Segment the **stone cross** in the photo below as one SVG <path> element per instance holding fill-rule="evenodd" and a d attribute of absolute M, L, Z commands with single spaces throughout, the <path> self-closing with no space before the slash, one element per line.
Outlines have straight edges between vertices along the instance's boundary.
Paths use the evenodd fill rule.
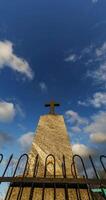
<path fill-rule="evenodd" d="M 54 101 L 49 102 L 51 103 L 45 104 L 45 107 L 50 107 L 50 111 L 49 114 L 55 114 L 55 108 L 56 106 L 60 106 L 60 104 L 59 103 L 55 103 Z"/>

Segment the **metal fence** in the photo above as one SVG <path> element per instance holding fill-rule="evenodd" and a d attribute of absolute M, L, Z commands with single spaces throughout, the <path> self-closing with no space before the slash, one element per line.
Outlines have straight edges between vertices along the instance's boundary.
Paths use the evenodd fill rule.
<path fill-rule="evenodd" d="M 9 183 L 9 186 L 6 194 L 4 199 L 6 200 L 10 200 L 12 195 L 13 189 L 18 186 L 19 190 L 16 199 L 21 200 L 24 188 L 26 187 L 30 188 L 30 194 L 28 198 L 30 200 L 32 200 L 35 188 L 41 188 L 42 190 L 42 200 L 44 200 L 45 192 L 46 188 L 51 189 L 52 187 L 54 194 L 54 200 L 56 200 L 56 191 L 59 187 L 60 188 L 64 190 L 65 200 L 69 200 L 70 199 L 69 192 L 67 192 L 71 189 L 74 189 L 76 193 L 76 196 L 78 200 L 84 200 L 81 196 L 81 190 L 85 190 L 87 191 L 87 195 L 89 200 L 101 199 L 106 199 L 105 189 L 106 187 L 106 181 L 105 177 L 106 171 L 106 156 L 102 155 L 99 157 L 100 167 L 104 175 L 104 178 L 99 176 L 99 174 L 94 161 L 92 157 L 90 156 L 89 155 L 88 161 L 91 165 L 93 172 L 93 178 L 90 178 L 89 175 L 88 171 L 87 171 L 84 159 L 80 156 L 75 154 L 72 158 L 72 163 L 70 167 L 70 174 L 72 174 L 71 178 L 67 176 L 66 163 L 64 154 L 63 156 L 61 164 L 62 170 L 62 176 L 60 177 L 59 178 L 56 174 L 56 161 L 55 156 L 51 154 L 46 157 L 45 162 L 44 171 L 44 175 L 45 176 L 41 177 L 38 176 L 39 162 L 40 159 L 38 154 L 35 158 L 34 168 L 32 177 L 27 176 L 28 164 L 29 157 L 26 153 L 20 156 L 20 157 L 17 161 L 12 176 L 7 176 L 7 172 L 13 160 L 13 155 L 11 155 L 5 167 L 4 167 L 2 175 L 0 177 L 0 183 Z M 48 177 L 47 174 L 48 162 L 47 162 L 49 157 L 52 157 L 53 163 L 53 175 Z M 79 161 L 82 166 L 83 172 L 83 176 L 80 177 L 77 172 L 76 167 L 76 159 L 79 160 Z M 24 163 L 23 172 L 21 176 L 17 175 L 17 171 L 19 170 L 20 163 L 23 162 L 23 158 L 24 159 Z M 4 158 L 2 154 L 0 154 L 0 165 L 1 167 L 4 160 Z"/>

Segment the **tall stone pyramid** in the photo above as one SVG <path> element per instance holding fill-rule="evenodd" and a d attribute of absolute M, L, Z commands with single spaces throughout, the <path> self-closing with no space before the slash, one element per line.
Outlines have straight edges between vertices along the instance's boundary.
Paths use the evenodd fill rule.
<path fill-rule="evenodd" d="M 62 172 L 62 168 L 63 154 L 65 155 L 66 167 L 67 177 L 72 177 L 71 168 L 72 160 L 73 152 L 72 154 L 72 149 L 69 138 L 66 128 L 63 116 L 62 115 L 50 114 L 46 114 L 48 115 L 41 116 L 36 130 L 36 133 L 33 140 L 31 149 L 29 153 L 29 166 L 27 176 L 33 176 L 34 166 L 35 159 L 37 154 L 39 154 L 39 164 L 37 176 L 40 177 L 44 177 L 44 171 L 45 161 L 46 157 L 50 154 L 54 155 L 56 160 L 56 177 L 63 177 Z M 34 188 L 33 194 L 34 195 L 30 196 L 31 188 L 24 188 L 23 191 L 22 198 L 20 199 L 25 200 L 30 200 L 28 199 L 37 200 L 42 200 L 42 192 L 44 192 L 44 196 L 44 200 L 54 200 L 54 189 L 45 189 L 45 191 L 41 188 Z M 54 161 L 52 156 L 49 156 L 47 162 L 47 170 L 46 177 L 53 177 L 53 171 L 54 173 L 53 167 L 53 163 Z M 56 200 L 64 200 L 66 199 L 65 194 L 65 190 L 63 189 L 57 189 L 56 187 Z M 77 200 L 76 191 L 75 189 L 68 189 L 69 200 Z M 12 200 L 16 200 L 17 199 L 17 195 L 19 191 L 19 187 L 13 189 L 12 194 L 10 199 Z M 87 200 L 89 199 L 86 190 L 80 190 L 81 192 L 81 196 L 82 200 Z"/>
<path fill-rule="evenodd" d="M 55 156 L 56 162 L 56 175 L 58 176 L 62 176 L 62 168 L 61 166 L 63 154 L 64 154 L 66 159 L 67 173 L 68 176 L 71 176 L 71 172 L 70 167 L 72 155 L 72 151 L 65 125 L 63 116 L 59 115 L 55 115 L 47 114 L 49 115 L 41 116 L 40 118 L 36 132 L 35 136 L 33 140 L 31 150 L 29 154 L 30 156 L 31 161 L 35 161 L 34 160 L 36 154 L 40 154 L 39 155 L 44 169 L 45 161 L 46 157 L 50 154 L 52 154 Z M 53 174 L 51 163 L 50 167 L 48 164 L 48 170 L 49 174 L 53 175 Z M 32 173 L 33 173 L 33 162 L 31 162 L 29 172 Z M 43 175 L 39 170 L 39 176 Z M 52 164 L 52 158 L 50 158 Z"/>

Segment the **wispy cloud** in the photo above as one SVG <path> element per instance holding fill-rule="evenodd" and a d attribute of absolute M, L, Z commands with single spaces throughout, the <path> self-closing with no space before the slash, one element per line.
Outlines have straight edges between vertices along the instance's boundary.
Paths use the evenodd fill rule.
<path fill-rule="evenodd" d="M 3 122 L 4 123 L 13 121 L 16 116 L 17 115 L 18 115 L 22 118 L 26 117 L 25 116 L 25 114 L 23 110 L 19 104 L 14 104 L 16 103 L 6 101 L 0 100 L 0 122 Z"/>
<path fill-rule="evenodd" d="M 93 82 L 96 84 L 100 84 L 106 87 L 106 42 L 105 42 L 99 47 L 94 48 L 94 54 L 92 55 L 93 63 L 95 63 L 95 66 L 97 66 L 96 69 L 92 70 L 88 70 L 87 75 L 87 76 L 92 78 Z M 88 63 L 89 65 L 89 62 Z"/>
<path fill-rule="evenodd" d="M 92 3 L 96 3 L 100 0 L 92 0 Z"/>
<path fill-rule="evenodd" d="M 71 129 L 72 132 L 75 133 L 81 133 L 81 128 L 77 126 L 72 126 Z"/>
<path fill-rule="evenodd" d="M 0 101 L 0 122 L 9 122 L 13 120 L 16 114 L 16 112 L 14 104 L 9 102 L 4 101 Z"/>
<path fill-rule="evenodd" d="M 93 106 L 97 108 L 99 108 L 103 106 L 105 106 L 106 108 L 106 92 L 98 92 L 94 94 L 92 99 L 89 99 L 89 103 Z"/>
<path fill-rule="evenodd" d="M 46 83 L 45 82 L 41 82 L 40 81 L 39 86 L 42 92 L 47 92 L 48 89 Z"/>
<path fill-rule="evenodd" d="M 26 116 L 24 111 L 20 105 L 19 104 L 15 104 L 15 108 L 18 115 L 19 115 L 23 118 L 25 118 L 25 116 Z"/>
<path fill-rule="evenodd" d="M 78 104 L 82 106 L 92 106 L 96 108 L 99 108 L 104 107 L 105 109 L 106 105 L 106 92 L 98 92 L 93 94 L 92 98 L 90 98 L 85 101 L 78 101 Z"/>
<path fill-rule="evenodd" d="M 20 145 L 22 149 L 22 150 L 27 152 L 29 149 L 31 145 L 33 140 L 34 134 L 33 132 L 28 132 L 24 134 L 18 139 L 18 142 Z"/>
<path fill-rule="evenodd" d="M 13 138 L 8 134 L 2 131 L 0 131 L 0 148 L 1 148 L 8 144 L 9 142 L 10 144 L 13 140 Z"/>
<path fill-rule="evenodd" d="M 102 133 L 93 133 L 95 134 L 91 134 L 90 137 L 91 141 L 97 143 L 106 143 L 106 134 Z"/>
<path fill-rule="evenodd" d="M 93 116 L 91 118 L 92 122 L 91 120 L 91 124 L 90 122 L 89 125 L 85 126 L 84 130 L 85 132 L 90 134 L 90 138 L 92 142 L 95 142 L 100 143 L 105 141 L 106 143 L 106 113 L 105 111 L 101 111 L 99 112 Z"/>
<path fill-rule="evenodd" d="M 92 124 L 91 122 L 88 126 L 87 125 L 85 130 L 90 133 L 99 133 L 97 132 L 101 133 L 99 132 L 104 133 L 106 133 L 106 112 L 105 111 L 101 111 L 97 113 L 98 114 L 93 115 L 91 119 L 92 119 Z"/>
<path fill-rule="evenodd" d="M 106 59 L 106 42 L 104 42 L 101 47 L 96 48 L 96 54 L 97 58 L 99 58 L 104 59 L 102 58 Z"/>
<path fill-rule="evenodd" d="M 11 41 L 0 41 L 0 70 L 6 67 L 8 67 L 15 71 L 16 71 L 26 76 L 30 79 L 33 79 L 34 74 L 33 73 L 31 69 L 31 68 L 26 60 L 20 57 L 19 57 L 14 53 L 13 44 Z"/>
<path fill-rule="evenodd" d="M 89 56 L 92 52 L 94 47 L 92 46 L 94 45 L 88 45 L 90 46 L 86 47 L 79 52 L 77 52 L 77 53 L 72 51 L 69 55 L 68 53 L 68 56 L 63 60 L 66 62 L 70 62 L 74 63 L 77 62 L 82 59 L 86 56 L 88 55 Z"/>
<path fill-rule="evenodd" d="M 88 157 L 90 155 L 94 155 L 95 153 L 96 152 L 92 149 L 83 144 L 77 143 L 78 144 L 73 144 L 72 147 L 73 153 L 79 155 L 83 157 Z"/>
<path fill-rule="evenodd" d="M 79 59 L 76 54 L 71 54 L 64 60 L 67 62 L 75 62 Z"/>
<path fill-rule="evenodd" d="M 92 44 L 87 47 L 86 47 L 78 52 L 77 53 L 72 51 L 72 53 L 68 55 L 65 59 L 66 62 L 71 62 L 75 63 L 81 60 L 84 66 L 85 65 L 87 68 L 86 77 L 92 79 L 93 84 L 100 85 L 104 87 L 106 87 L 106 42 L 105 42 L 98 46 L 99 45 L 96 45 Z M 91 68 L 92 65 L 92 70 Z"/>
<path fill-rule="evenodd" d="M 86 101 L 80 101 L 79 99 L 78 104 L 79 105 L 84 106 L 88 106 L 89 104 L 88 105 L 88 100 Z"/>
<path fill-rule="evenodd" d="M 26 131 L 27 130 L 26 126 L 20 123 L 18 123 L 17 126 L 21 131 Z"/>
<path fill-rule="evenodd" d="M 82 117 L 76 112 L 72 110 L 69 110 L 65 112 L 65 116 L 68 123 L 72 123 L 74 126 L 74 124 L 77 125 L 83 125 L 88 123 L 88 120 L 86 118 Z"/>
<path fill-rule="evenodd" d="M 87 125 L 88 125 L 89 122 L 87 118 L 80 116 L 79 113 L 72 110 L 69 110 L 65 112 L 65 118 L 68 128 L 69 136 L 70 134 L 70 133 L 74 135 L 74 134 L 78 134 L 78 138 L 76 139 L 77 143 L 79 139 L 80 140 L 82 136 L 83 130 L 83 128 Z"/>
<path fill-rule="evenodd" d="M 97 70 L 92 71 L 88 71 L 87 74 L 88 77 L 91 77 L 94 83 L 95 84 L 100 85 L 106 88 L 106 62 L 102 63 L 104 64 L 100 64 L 99 68 L 95 69 Z"/>
<path fill-rule="evenodd" d="M 91 141 L 93 143 L 106 143 L 106 111 L 100 111 L 88 118 L 81 117 L 77 112 L 71 111 L 67 111 L 66 114 L 66 122 L 68 122 L 68 125 L 70 129 L 73 134 L 79 133 L 82 138 L 86 133 L 89 137 L 89 141 Z M 79 148 L 79 144 L 77 147 Z M 82 146 L 81 147 L 82 149 Z"/>

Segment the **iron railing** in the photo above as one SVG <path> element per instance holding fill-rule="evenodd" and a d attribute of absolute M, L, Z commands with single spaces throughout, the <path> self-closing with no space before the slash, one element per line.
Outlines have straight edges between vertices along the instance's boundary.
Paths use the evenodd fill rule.
<path fill-rule="evenodd" d="M 62 174 L 59 178 L 56 174 L 56 161 L 55 156 L 51 154 L 46 157 L 45 162 L 44 171 L 44 175 L 41 177 L 38 176 L 38 171 L 40 167 L 40 159 L 39 155 L 36 155 L 35 160 L 33 172 L 33 176 L 28 176 L 28 173 L 29 157 L 26 153 L 20 156 L 20 157 L 17 161 L 12 176 L 7 176 L 7 172 L 13 160 L 13 155 L 11 155 L 5 167 L 4 167 L 2 175 L 0 177 L 0 183 L 9 183 L 9 186 L 6 194 L 4 200 L 8 200 L 12 199 L 12 194 L 15 187 L 19 188 L 16 199 L 21 200 L 22 198 L 24 188 L 30 188 L 30 193 L 28 199 L 29 200 L 33 200 L 34 192 L 35 188 L 41 188 L 42 192 L 41 194 L 42 196 L 42 200 L 45 200 L 45 191 L 47 188 L 52 190 L 54 194 L 54 200 L 56 200 L 56 191 L 59 187 L 60 188 L 64 191 L 65 200 L 69 200 L 70 199 L 70 195 L 69 190 L 72 189 L 75 191 L 77 200 L 85 200 L 83 199 L 82 199 L 81 190 L 86 190 L 86 194 L 89 200 L 102 199 L 106 199 L 105 189 L 106 187 L 106 181 L 105 177 L 101 178 L 99 174 L 93 158 L 90 155 L 87 162 L 89 162 L 92 168 L 93 172 L 93 178 L 89 177 L 89 174 L 86 168 L 85 162 L 83 158 L 82 157 L 78 155 L 74 155 L 72 158 L 72 164 L 70 167 L 70 174 L 73 176 L 69 177 L 67 174 L 66 159 L 64 154 L 61 163 Z M 99 158 L 100 165 L 99 165 L 105 176 L 106 174 L 106 156 L 102 155 Z M 51 156 L 52 160 L 53 168 L 53 175 L 51 176 L 47 176 L 48 168 L 48 160 Z M 83 176 L 79 176 L 77 171 L 76 168 L 76 159 L 80 161 L 79 162 L 82 166 L 83 172 Z M 21 176 L 17 174 L 20 163 L 23 162 L 23 158 L 25 159 L 24 162 L 23 173 L 22 171 Z M 0 154 L 0 167 L 2 167 L 2 164 L 4 160 L 4 158 L 2 154 Z M 93 193 L 95 188 L 97 192 L 99 188 L 99 193 Z"/>

